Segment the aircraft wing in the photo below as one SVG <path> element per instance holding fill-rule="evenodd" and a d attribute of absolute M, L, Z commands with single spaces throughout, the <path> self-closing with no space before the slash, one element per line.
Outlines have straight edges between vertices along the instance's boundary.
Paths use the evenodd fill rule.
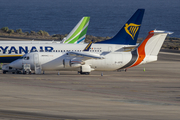
<path fill-rule="evenodd" d="M 139 45 L 128 45 L 130 46 L 125 46 L 115 51 L 116 52 L 127 52 L 131 51 L 137 47 Z"/>
<path fill-rule="evenodd" d="M 104 59 L 104 58 L 100 56 L 87 53 L 71 52 L 68 52 L 67 55 L 72 56 L 79 57 L 83 60 L 92 59 Z"/>

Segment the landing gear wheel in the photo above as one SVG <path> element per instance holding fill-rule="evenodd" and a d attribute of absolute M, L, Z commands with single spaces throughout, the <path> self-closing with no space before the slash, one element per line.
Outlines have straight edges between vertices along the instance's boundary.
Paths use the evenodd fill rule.
<path fill-rule="evenodd" d="M 80 71 L 80 75 L 81 74 L 89 75 L 91 73 L 89 72 L 84 72 Z"/>
<path fill-rule="evenodd" d="M 89 75 L 91 73 L 89 72 L 85 72 L 85 75 Z"/>
<path fill-rule="evenodd" d="M 17 70 L 16 74 L 20 74 L 22 72 L 18 71 Z"/>
<path fill-rule="evenodd" d="M 23 70 L 23 74 L 26 74 L 28 72 L 24 71 Z"/>
<path fill-rule="evenodd" d="M 6 71 L 3 71 L 3 74 L 6 74 Z"/>

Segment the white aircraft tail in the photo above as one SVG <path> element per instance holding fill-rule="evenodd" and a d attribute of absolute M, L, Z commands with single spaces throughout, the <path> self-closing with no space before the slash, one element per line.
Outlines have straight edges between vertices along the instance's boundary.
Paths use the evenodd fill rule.
<path fill-rule="evenodd" d="M 83 43 L 85 39 L 87 30 L 88 28 L 90 17 L 83 17 L 79 22 L 68 35 L 68 36 L 64 38 L 61 42 L 62 43 L 73 43 L 71 44 L 75 43 L 73 44 Z"/>
<path fill-rule="evenodd" d="M 150 31 L 148 36 L 146 38 L 138 47 L 138 51 L 140 52 L 144 51 L 146 55 L 148 55 L 157 56 L 159 52 L 161 47 L 162 47 L 163 42 L 164 42 L 166 37 L 168 34 L 172 34 L 172 32 L 164 31 L 156 30 L 152 30 L 154 31 Z"/>
<path fill-rule="evenodd" d="M 124 68 L 133 67 L 138 65 L 144 63 L 150 62 L 157 61 L 157 56 L 164 41 L 167 35 L 168 34 L 172 34 L 173 32 L 162 31 L 158 30 L 152 30 L 154 31 L 150 31 L 148 36 L 147 36 L 145 40 L 142 41 L 136 48 L 136 49 L 131 52 L 132 54 L 132 58 L 128 64 L 123 67 Z"/>

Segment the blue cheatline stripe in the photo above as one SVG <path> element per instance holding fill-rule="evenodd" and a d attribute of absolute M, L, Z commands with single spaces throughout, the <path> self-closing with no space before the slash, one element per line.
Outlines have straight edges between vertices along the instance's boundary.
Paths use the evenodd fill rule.
<path fill-rule="evenodd" d="M 131 60 L 125 65 L 119 69 L 129 68 L 127 67 L 129 67 L 135 63 L 138 57 L 138 55 L 137 50 L 135 50 L 131 52 L 132 56 Z"/>
<path fill-rule="evenodd" d="M 15 56 L 11 57 L 0 57 L 0 63 L 10 63 L 20 58 L 22 56 Z"/>
<path fill-rule="evenodd" d="M 79 43 L 84 40 L 85 40 L 85 37 L 76 42 Z"/>

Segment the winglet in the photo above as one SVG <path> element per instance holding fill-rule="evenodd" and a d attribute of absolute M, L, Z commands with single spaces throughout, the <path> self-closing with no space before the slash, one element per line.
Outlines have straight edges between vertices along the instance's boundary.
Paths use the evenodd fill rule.
<path fill-rule="evenodd" d="M 90 17 L 83 17 L 79 22 L 68 35 L 67 37 L 63 39 L 61 43 L 69 43 L 74 44 L 72 43 L 77 44 L 83 42 L 85 39 L 89 23 Z"/>
<path fill-rule="evenodd" d="M 83 51 L 89 51 L 90 48 L 93 42 L 92 40 L 85 48 Z"/>

